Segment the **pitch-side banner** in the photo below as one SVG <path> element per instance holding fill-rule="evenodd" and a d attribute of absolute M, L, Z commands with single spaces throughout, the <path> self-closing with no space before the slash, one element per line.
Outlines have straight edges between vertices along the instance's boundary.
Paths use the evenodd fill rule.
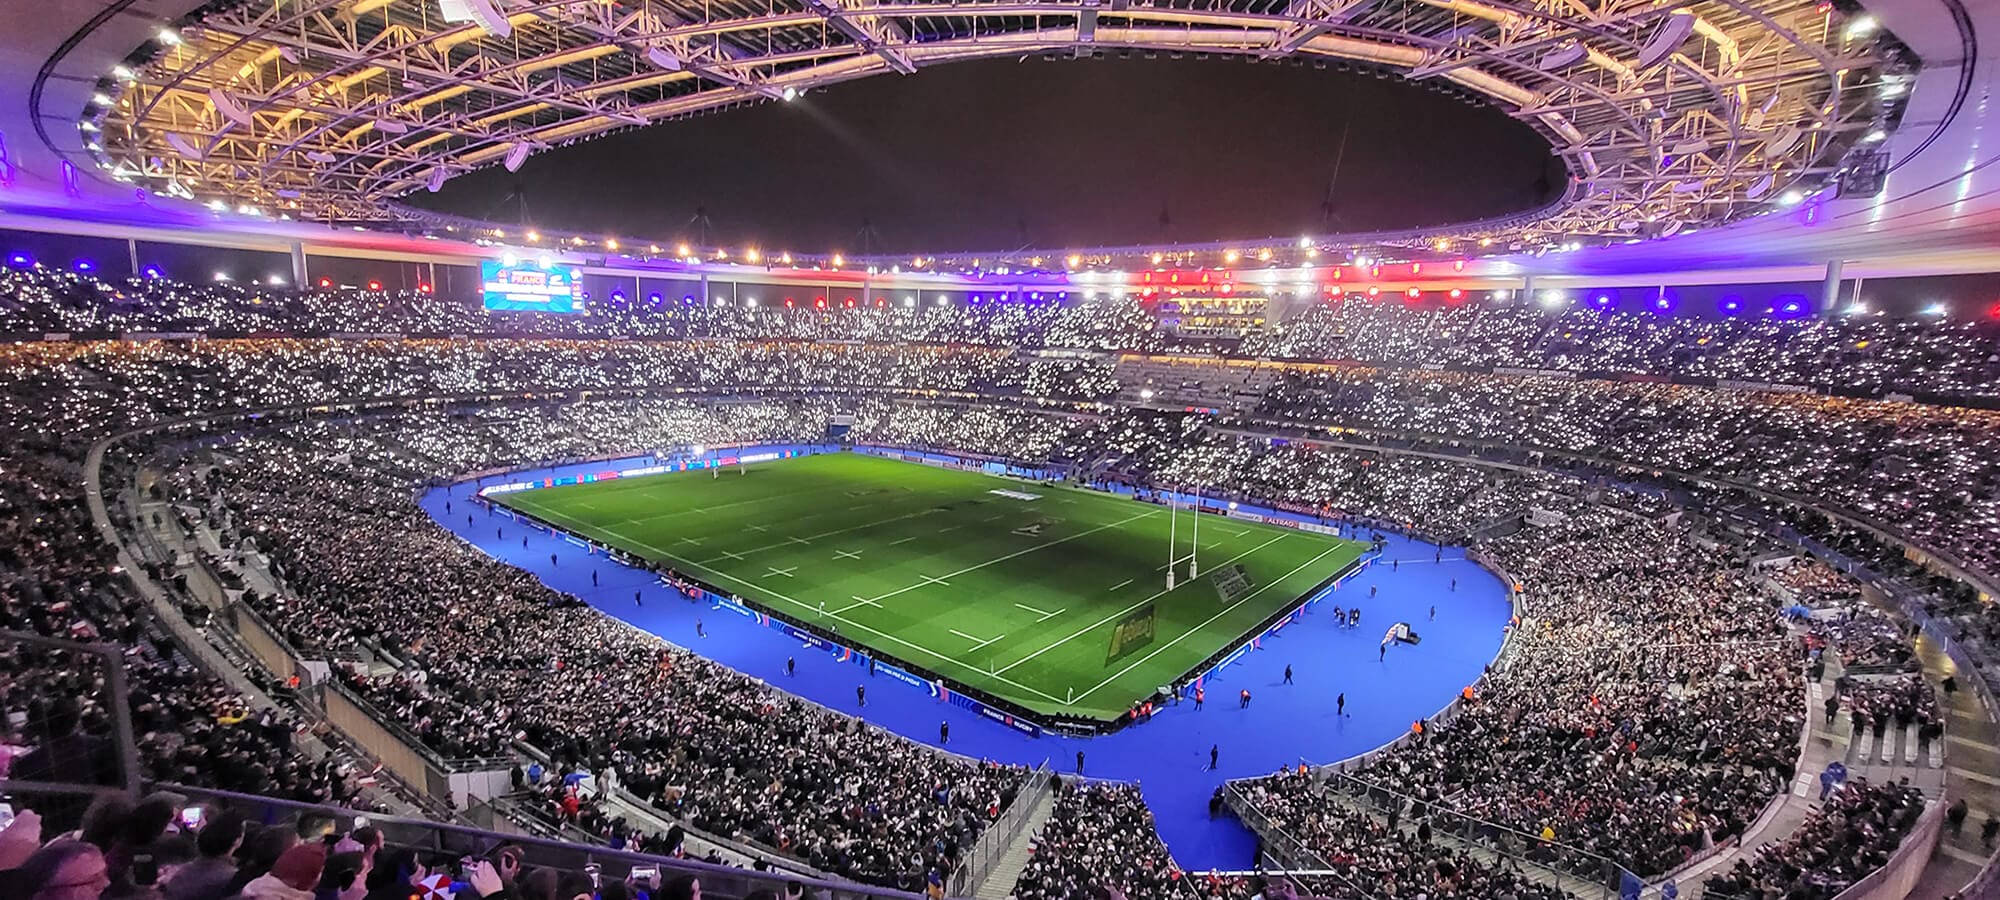
<path fill-rule="evenodd" d="M 1312 522 L 1304 522 L 1280 516 L 1270 516 L 1240 509 L 1231 509 L 1226 512 L 1227 517 L 1285 527 L 1303 531 L 1337 537 L 1340 533 L 1336 527 Z"/>

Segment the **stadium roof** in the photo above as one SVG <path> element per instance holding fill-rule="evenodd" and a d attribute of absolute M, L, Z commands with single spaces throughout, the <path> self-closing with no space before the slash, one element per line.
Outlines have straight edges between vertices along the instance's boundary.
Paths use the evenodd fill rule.
<path fill-rule="evenodd" d="M 1980 150 L 2000 9 L 1956 0 L 1878 0 L 1867 7 L 1796 0 L 1650 0 L 1593 4 L 1512 0 L 1234 0 L 1230 2 L 946 2 L 571 0 L 293 0 L 195 5 L 184 0 L 54 0 L 4 6 L 0 137 L 6 143 L 0 204 L 14 211 L 131 223 L 212 227 L 213 209 L 231 211 L 229 228 L 301 234 L 286 218 L 497 242 L 520 239 L 407 209 L 394 200 L 456 173 L 612 131 L 786 95 L 843 80 L 977 57 L 1138 51 L 1300 57 L 1398 74 L 1491 103 L 1527 121 L 1548 139 L 1573 176 L 1560 202 L 1508 220 L 1398 234 L 1278 237 L 1192 246 L 941 253 L 921 261 L 934 270 L 1000 266 L 1293 265 L 1347 252 L 1399 259 L 1482 257 L 1481 274 L 1636 273 L 1822 265 L 1841 258 L 1930 272 L 2000 267 L 2000 177 Z M 602 235 L 551 236 L 577 251 L 632 253 Z"/>

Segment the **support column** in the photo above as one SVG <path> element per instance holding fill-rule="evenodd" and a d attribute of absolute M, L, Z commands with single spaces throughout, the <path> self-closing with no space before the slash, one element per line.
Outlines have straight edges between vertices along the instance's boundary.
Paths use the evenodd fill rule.
<path fill-rule="evenodd" d="M 130 269 L 131 278 L 143 278 L 143 273 L 140 265 L 136 239 L 128 238 L 128 258 Z"/>
<path fill-rule="evenodd" d="M 1836 259 L 1828 263 L 1822 294 L 1821 313 L 1831 313 L 1835 311 L 1838 303 L 1844 261 Z"/>
<path fill-rule="evenodd" d="M 308 286 L 309 274 L 305 254 L 302 243 L 295 242 L 290 245 L 290 252 L 292 268 L 292 283 L 295 288 L 303 288 Z"/>
<path fill-rule="evenodd" d="M 1522 286 L 1523 298 L 1531 302 L 1535 300 L 1534 293 L 1534 277 L 1530 275 L 1523 277 Z"/>

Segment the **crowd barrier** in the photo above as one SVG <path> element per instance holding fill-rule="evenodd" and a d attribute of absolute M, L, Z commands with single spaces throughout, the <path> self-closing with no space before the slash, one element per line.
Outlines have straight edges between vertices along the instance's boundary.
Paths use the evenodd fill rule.
<path fill-rule="evenodd" d="M 1490 446 L 1453 440 L 1457 452 L 1435 453 L 1416 449 L 1408 452 L 1510 468 L 1535 468 L 1544 455 L 1574 463 L 1619 467 L 1616 461 L 1536 448 Z M 157 424 L 115 436 L 94 446 L 85 471 L 92 511 L 100 529 L 109 532 L 97 483 L 103 448 L 113 442 L 179 424 L 244 423 L 264 413 L 313 414 L 325 408 L 301 406 L 256 412 L 240 411 Z M 1736 488 L 1824 512 L 1850 524 L 1857 524 L 1888 540 L 1901 542 L 1894 532 L 1871 521 L 1861 521 L 1844 512 L 1828 511 L 1806 499 L 1726 483 L 1724 487 Z M 1937 639 L 1964 673 L 1976 673 L 1981 670 L 1953 639 L 1949 623 L 1934 621 L 1926 616 L 1919 618 L 1927 634 Z M 337 405 L 338 409 L 354 410 L 402 408 L 452 402 L 442 398 L 387 398 Z M 1369 435 L 1381 443 L 1361 444 L 1328 441 L 1322 443 L 1404 453 L 1391 435 Z M 1977 675 L 1967 679 L 1992 709 L 1991 688 Z M 1980 881 L 1989 885 L 2000 880 L 1991 864 L 1981 874 Z M 1935 557 L 1960 574 L 1970 571 L 1950 557 Z M 485 399 L 518 401 L 519 395 L 492 395 Z M 1480 456 L 1481 449 L 1497 453 L 1502 458 L 1490 459 Z M 1975 576 L 1971 581 L 1983 587 L 1989 582 Z M 570 392 L 548 397 L 552 400 L 582 392 Z M 1661 477 L 1686 477 L 1678 473 L 1664 472 Z M 1437 436 L 1415 436 L 1434 442 L 1442 439 Z M 469 397 L 454 400 L 480 399 Z"/>
<path fill-rule="evenodd" d="M 178 795 L 184 807 L 199 806 L 212 811 L 227 809 L 241 812 L 251 822 L 268 827 L 295 827 L 306 819 L 330 825 L 335 833 L 345 833 L 364 824 L 380 830 L 388 849 L 411 848 L 434 870 L 455 872 L 463 861 L 488 857 L 505 847 L 514 850 L 524 870 L 538 868 L 575 872 L 596 871 L 604 881 L 619 881 L 648 870 L 657 870 L 662 883 L 687 875 L 699 880 L 703 896 L 725 900 L 738 900 L 762 889 L 782 895 L 788 883 L 799 883 L 824 900 L 925 900 L 919 894 L 849 882 L 718 865 L 690 859 L 634 853 L 582 843 L 403 817 L 162 782 L 146 784 L 145 789 Z M 0 794 L 12 799 L 74 797 L 82 806 L 109 787 L 0 781 Z"/>

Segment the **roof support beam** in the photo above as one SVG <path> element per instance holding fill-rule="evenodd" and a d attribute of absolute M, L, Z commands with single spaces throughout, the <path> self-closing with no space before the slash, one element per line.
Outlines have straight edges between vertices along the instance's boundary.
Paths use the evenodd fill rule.
<path fill-rule="evenodd" d="M 907 75 L 915 73 L 916 67 L 902 51 L 901 46 L 908 43 L 908 37 L 900 27 L 885 19 L 859 16 L 849 12 L 842 4 L 843 0 L 807 0 L 808 7 L 825 18 L 827 22 L 857 45 L 879 56 L 896 72 Z"/>
<path fill-rule="evenodd" d="M 1348 17 L 1372 0 L 1291 0 L 1284 13 L 1285 18 L 1299 20 L 1281 28 L 1270 47 L 1258 55 L 1267 59 L 1286 56 L 1296 52 L 1317 36 L 1346 21 Z"/>

